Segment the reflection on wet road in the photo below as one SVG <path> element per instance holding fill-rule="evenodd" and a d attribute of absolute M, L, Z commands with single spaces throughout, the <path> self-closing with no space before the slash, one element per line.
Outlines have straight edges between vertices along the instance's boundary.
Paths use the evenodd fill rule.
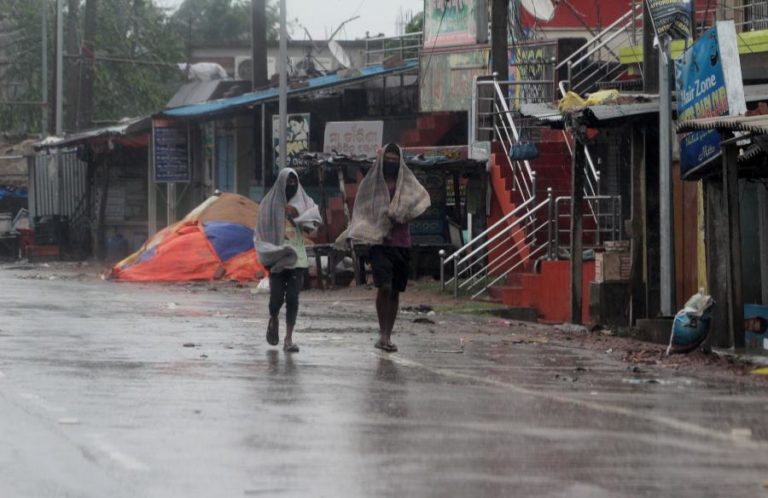
<path fill-rule="evenodd" d="M 554 344 L 510 343 L 500 334 L 478 334 L 471 319 L 442 317 L 432 330 L 404 321 L 398 325 L 400 353 L 389 356 L 372 349 L 376 329 L 372 301 L 364 298 L 339 304 L 332 294 L 305 293 L 295 338 L 302 351 L 293 356 L 265 344 L 266 297 L 234 292 L 193 293 L 182 287 L 117 285 L 92 281 L 35 281 L 19 279 L 13 271 L 0 271 L 0 298 L 3 304 L 0 338 L 0 497 L 79 497 L 382 496 L 457 497 L 510 496 L 577 497 L 707 496 L 742 497 L 768 496 L 764 484 L 768 477 L 768 395 L 761 390 L 663 373 L 653 381 L 598 353 Z M 467 337 L 466 351 L 455 355 L 461 337 Z"/>

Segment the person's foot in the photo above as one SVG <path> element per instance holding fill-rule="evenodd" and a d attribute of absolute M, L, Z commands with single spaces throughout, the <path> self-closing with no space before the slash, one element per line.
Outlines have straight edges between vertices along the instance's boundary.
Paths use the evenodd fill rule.
<path fill-rule="evenodd" d="M 298 353 L 300 349 L 299 348 L 296 344 L 294 344 L 291 342 L 286 341 L 284 344 L 283 348 L 284 352 L 289 353 Z"/>
<path fill-rule="evenodd" d="M 268 344 L 275 346 L 279 344 L 279 322 L 278 317 L 274 316 L 270 317 L 266 337 Z"/>
<path fill-rule="evenodd" d="M 397 352 L 398 350 L 397 346 L 393 343 L 390 341 L 386 341 L 380 340 L 375 343 L 375 348 L 379 349 L 386 352 Z"/>

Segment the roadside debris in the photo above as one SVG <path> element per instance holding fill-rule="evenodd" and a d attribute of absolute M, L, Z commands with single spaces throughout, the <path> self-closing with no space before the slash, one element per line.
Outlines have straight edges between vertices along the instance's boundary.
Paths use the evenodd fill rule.
<path fill-rule="evenodd" d="M 428 314 L 433 313 L 429 316 L 435 315 L 434 310 L 431 306 L 422 304 L 415 306 L 405 306 L 401 308 L 401 312 L 411 313 L 424 314 Z"/>
<path fill-rule="evenodd" d="M 666 351 L 667 355 L 682 353 L 686 354 L 696 349 L 707 338 L 710 328 L 711 310 L 715 303 L 711 296 L 703 294 L 705 290 L 701 289 L 698 293 L 692 296 L 686 303 L 683 309 L 676 314 L 671 332 L 669 345 Z"/>
<path fill-rule="evenodd" d="M 564 333 L 576 335 L 588 335 L 588 330 L 586 327 L 569 323 L 564 323 L 553 327 L 558 331 Z"/>
<path fill-rule="evenodd" d="M 437 323 L 429 318 L 423 317 L 418 317 L 413 320 L 414 323 L 425 324 L 435 324 Z"/>
<path fill-rule="evenodd" d="M 188 348 L 192 348 L 196 347 L 196 344 L 194 343 L 188 342 L 183 344 L 183 347 Z"/>
<path fill-rule="evenodd" d="M 563 376 L 559 374 L 555 374 L 554 378 L 566 382 L 574 383 L 578 381 L 578 378 L 575 377 Z"/>

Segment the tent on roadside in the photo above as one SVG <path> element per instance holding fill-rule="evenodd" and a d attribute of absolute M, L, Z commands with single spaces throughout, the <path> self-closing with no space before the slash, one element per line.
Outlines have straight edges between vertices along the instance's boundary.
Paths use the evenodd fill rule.
<path fill-rule="evenodd" d="M 267 273 L 263 266 L 258 262 L 253 242 L 253 236 L 259 205 L 238 194 L 223 193 L 209 198 L 178 223 L 164 229 L 148 240 L 140 250 L 114 266 L 107 277 L 113 280 L 130 282 L 171 282 L 225 280 L 248 281 L 263 278 Z"/>

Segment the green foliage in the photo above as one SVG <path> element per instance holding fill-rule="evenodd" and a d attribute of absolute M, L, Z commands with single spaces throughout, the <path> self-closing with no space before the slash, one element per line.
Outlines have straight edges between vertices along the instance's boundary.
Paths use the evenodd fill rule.
<path fill-rule="evenodd" d="M 153 0 L 100 0 L 98 14 L 98 28 L 95 41 L 97 59 L 94 91 L 95 121 L 114 121 L 124 117 L 131 117 L 155 112 L 161 109 L 179 86 L 180 74 L 177 64 L 186 60 L 184 42 L 174 35 L 171 26 L 172 20 L 166 16 L 164 11 L 155 5 Z"/>
<path fill-rule="evenodd" d="M 20 0 L 0 0 L 0 76 L 0 102 L 41 102 L 41 97 L 42 10 L 40 1 Z M 42 113 L 40 105 L 18 105 L 0 104 L 0 132 L 15 132 L 40 131 L 42 124 Z M 49 2 L 49 20 L 54 18 L 53 4 Z"/>
<path fill-rule="evenodd" d="M 424 19 L 424 12 L 422 11 L 415 15 L 411 20 L 406 26 L 405 31 L 407 33 L 415 33 L 423 31 Z"/>

